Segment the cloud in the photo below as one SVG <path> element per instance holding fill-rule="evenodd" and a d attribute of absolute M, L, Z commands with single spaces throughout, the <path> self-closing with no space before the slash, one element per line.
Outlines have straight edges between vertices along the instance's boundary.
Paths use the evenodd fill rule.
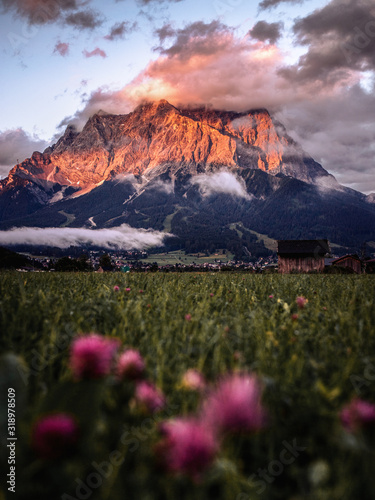
<path fill-rule="evenodd" d="M 2 245 L 18 245 L 22 244 L 29 245 L 58 247 L 64 249 L 74 246 L 89 245 L 97 246 L 108 249 L 121 249 L 125 250 L 136 249 L 143 249 L 149 247 L 163 245 L 164 239 L 172 235 L 167 233 L 144 229 L 134 228 L 126 224 L 117 227 L 96 230 L 83 228 L 43 228 L 29 227 L 15 228 L 5 231 L 0 231 L 0 241 Z"/>
<path fill-rule="evenodd" d="M 81 2 L 74 0 L 56 0 L 48 2 L 44 0 L 1 0 L 1 3 L 5 11 L 5 12 L 12 11 L 19 17 L 24 18 L 31 24 L 36 24 L 38 25 L 53 22 L 60 18 L 61 18 L 63 11 L 76 10 Z"/>
<path fill-rule="evenodd" d="M 30 25 L 41 25 L 58 22 L 58 23 L 69 25 L 77 29 L 93 29 L 102 25 L 104 20 L 103 16 L 98 12 L 89 8 L 78 10 L 82 7 L 86 7 L 92 0 L 53 0 L 49 1 L 43 0 L 0 0 L 5 12 L 13 12 L 15 16 L 26 19 Z"/>
<path fill-rule="evenodd" d="M 242 179 L 237 178 L 235 175 L 227 171 L 220 171 L 220 172 L 209 174 L 199 174 L 191 179 L 191 184 L 199 186 L 200 191 L 203 196 L 209 196 L 213 194 L 227 194 L 246 199 L 250 199 L 250 197 L 246 190 L 245 184 Z"/>
<path fill-rule="evenodd" d="M 68 55 L 69 51 L 69 48 L 70 44 L 68 43 L 63 42 L 59 41 L 60 42 L 57 42 L 54 49 L 54 53 L 57 53 L 64 57 L 64 56 Z"/>
<path fill-rule="evenodd" d="M 81 11 L 74 13 L 69 14 L 65 19 L 66 24 L 70 25 L 77 29 L 90 29 L 92 30 L 102 25 L 104 21 L 103 17 L 97 12 L 93 10 L 84 10 L 86 11 Z"/>
<path fill-rule="evenodd" d="M 94 51 L 89 52 L 86 50 L 83 51 L 83 53 L 86 58 L 90 58 L 95 56 L 99 56 L 103 58 L 106 58 L 107 56 L 106 52 L 101 49 L 97 47 L 93 50 Z"/>
<path fill-rule="evenodd" d="M 160 46 L 154 49 L 160 54 L 158 58 L 150 63 L 133 81 L 120 90 L 112 91 L 104 87 L 99 88 L 85 99 L 83 110 L 70 119 L 80 127 L 84 124 L 91 115 L 101 109 L 117 114 L 130 112 L 137 105 L 143 102 L 166 99 L 176 106 L 200 106 L 208 105 L 218 109 L 241 111 L 262 107 L 276 107 L 286 102 L 298 99 L 298 89 L 293 89 L 287 81 L 276 72 L 282 65 L 282 54 L 276 46 L 253 40 L 248 37 L 240 39 L 235 36 L 233 30 L 217 21 L 209 23 L 197 22 L 189 24 L 185 28 L 176 30 L 165 26 L 159 33 Z M 168 38 L 169 44 L 164 43 Z"/>
<path fill-rule="evenodd" d="M 160 3 L 158 4 L 167 3 L 177 3 L 182 1 L 184 0 L 137 0 L 137 3 L 141 5 L 141 6 L 145 6 L 150 5 L 154 3 Z"/>
<path fill-rule="evenodd" d="M 0 175 L 7 176 L 10 169 L 20 161 L 23 161 L 25 158 L 30 157 L 35 150 L 42 151 L 47 147 L 48 143 L 42 140 L 36 135 L 29 135 L 21 128 L 17 129 L 7 130 L 0 133 Z"/>
<path fill-rule="evenodd" d="M 259 5 L 259 9 L 262 10 L 272 9 L 279 6 L 281 4 L 287 3 L 292 4 L 301 4 L 306 0 L 262 0 Z"/>
<path fill-rule="evenodd" d="M 269 41 L 269 43 L 274 44 L 278 41 L 282 34 L 283 23 L 281 22 L 269 23 L 265 21 L 259 21 L 248 33 L 254 38 L 264 42 Z"/>
<path fill-rule="evenodd" d="M 316 10 L 308 16 L 296 20 L 293 28 L 296 38 L 296 42 L 307 47 L 307 52 L 300 57 L 298 64 L 283 69 L 281 74 L 294 83 L 313 85 L 316 89 L 341 87 L 351 85 L 359 80 L 360 73 L 364 71 L 373 71 L 375 67 L 375 6 L 373 0 L 331 0 L 325 7 Z"/>
<path fill-rule="evenodd" d="M 127 35 L 131 33 L 136 30 L 138 26 L 137 22 L 135 22 L 131 23 L 127 21 L 123 21 L 115 24 L 112 27 L 109 34 L 104 37 L 106 40 L 110 41 L 114 41 L 120 39 L 122 39 Z"/>
<path fill-rule="evenodd" d="M 375 191 L 375 179 L 374 175 L 375 161 L 375 117 L 373 111 L 375 107 L 375 95 L 364 91 L 361 87 L 357 85 L 336 95 L 329 95 L 308 101 L 290 104 L 275 116 L 285 125 L 288 132 L 315 160 L 319 162 L 343 184 L 363 192 Z"/>
<path fill-rule="evenodd" d="M 354 60 L 351 67 L 344 60 L 345 68 L 336 64 L 333 56 L 339 49 L 342 62 L 345 57 L 340 46 L 341 40 L 349 40 L 356 32 L 350 22 L 350 13 L 357 19 L 355 3 L 351 0 L 345 2 L 346 9 L 339 10 L 337 0 L 333 0 L 327 5 L 326 18 L 319 9 L 308 16 L 297 20 L 294 27 L 296 42 L 307 48 L 297 65 L 286 66 L 283 52 L 276 46 L 247 36 L 238 38 L 233 29 L 217 21 L 208 23 L 196 22 L 179 29 L 165 23 L 155 34 L 159 45 L 153 49 L 157 55 L 135 79 L 120 90 L 113 90 L 103 87 L 86 96 L 82 110 L 72 118 L 64 120 L 65 125 L 71 121 L 81 128 L 90 116 L 101 109 L 114 114 L 129 113 L 139 104 L 148 101 L 166 99 L 177 107 L 195 106 L 207 106 L 222 110 L 244 111 L 256 108 L 266 108 L 283 123 L 296 141 L 329 171 L 336 175 L 339 181 L 361 190 L 375 190 L 375 181 L 369 177 L 374 168 L 375 120 L 373 112 L 375 108 L 374 91 L 365 91 L 358 83 L 363 75 L 362 65 Z M 347 38 L 341 36 L 334 17 L 340 17 L 342 23 L 346 22 Z M 370 54 L 365 52 L 360 56 L 364 69 L 369 68 Z M 360 0 L 359 6 L 370 5 L 369 0 Z M 318 66 L 314 68 L 312 52 Z"/>

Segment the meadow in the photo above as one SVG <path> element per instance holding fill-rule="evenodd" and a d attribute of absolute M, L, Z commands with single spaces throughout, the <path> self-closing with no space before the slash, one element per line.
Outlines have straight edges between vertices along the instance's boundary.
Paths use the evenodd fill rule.
<path fill-rule="evenodd" d="M 131 500 L 257 500 L 350 500 L 375 498 L 375 320 L 375 278 L 370 275 L 257 275 L 241 273 L 175 274 L 14 273 L 0 273 L 0 363 L 1 413 L 0 498 Z M 93 332 L 118 341 L 116 357 L 127 349 L 138 350 L 146 366 L 143 376 L 159 395 L 161 403 L 152 408 L 138 397 L 136 377 L 121 376 L 115 371 L 93 376 L 72 360 L 71 347 L 76 338 Z M 215 443 L 207 443 L 209 424 L 201 418 L 221 383 L 233 379 L 253 382 L 261 394 L 261 405 L 253 409 L 251 425 L 241 427 L 240 415 L 229 415 L 239 424 L 213 437 Z M 6 443 L 6 390 L 12 387 L 16 395 L 16 494 L 9 492 L 4 480 L 9 471 Z M 43 442 L 39 421 L 57 414 L 70 415 L 78 428 L 75 438 L 67 431 L 64 440 L 50 433 L 50 442 Z M 199 424 L 191 435 L 202 446 L 197 448 L 188 443 L 172 442 L 168 422 L 183 418 Z M 345 421 L 342 411 L 354 400 L 368 402 L 364 412 L 347 409 Z M 171 447 L 179 445 L 181 467 L 171 463 Z M 223 415 L 231 411 L 232 397 L 229 391 L 227 400 L 221 401 Z M 195 370 L 199 383 L 186 378 L 187 370 Z"/>

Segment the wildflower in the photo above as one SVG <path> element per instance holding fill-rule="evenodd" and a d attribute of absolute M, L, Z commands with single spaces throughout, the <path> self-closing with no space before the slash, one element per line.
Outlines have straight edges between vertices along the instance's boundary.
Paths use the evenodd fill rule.
<path fill-rule="evenodd" d="M 131 288 L 127 287 L 125 290 L 126 292 L 130 292 L 131 290 Z"/>
<path fill-rule="evenodd" d="M 154 413 L 161 410 L 165 405 L 165 398 L 161 391 L 154 386 L 151 382 L 145 381 L 141 381 L 136 384 L 135 395 L 135 402 L 141 407 L 150 413 Z"/>
<path fill-rule="evenodd" d="M 34 426 L 32 433 L 32 447 L 40 458 L 49 459 L 54 459 L 61 458 L 70 454 L 74 449 L 78 439 L 78 427 L 73 417 L 64 413 L 57 413 L 40 418 Z"/>
<path fill-rule="evenodd" d="M 214 435 L 202 422 L 192 418 L 178 418 L 161 424 L 161 431 L 165 437 L 162 440 L 157 446 L 156 451 L 162 462 L 170 472 L 186 474 L 196 480 L 201 476 L 202 472 L 206 470 L 212 463 L 218 448 Z"/>
<path fill-rule="evenodd" d="M 118 292 L 120 290 L 119 286 L 115 285 L 113 288 L 114 293 L 115 292 Z"/>
<path fill-rule="evenodd" d="M 269 294 L 269 299 L 273 299 L 274 297 L 275 296 L 271 294 L 270 296 Z"/>
<path fill-rule="evenodd" d="M 212 293 L 210 293 L 210 297 L 213 297 L 215 295 Z"/>
<path fill-rule="evenodd" d="M 298 314 L 293 314 L 292 313 L 291 318 L 293 321 L 297 321 L 299 317 Z"/>
<path fill-rule="evenodd" d="M 113 339 L 109 339 L 94 333 L 85 336 L 79 337 L 72 342 L 70 354 L 70 366 L 75 378 L 79 379 L 86 378 L 101 378 L 109 374 L 111 370 L 114 355 L 119 345 L 119 341 Z"/>
<path fill-rule="evenodd" d="M 183 387 L 187 389 L 194 390 L 198 391 L 204 389 L 206 385 L 205 380 L 202 374 L 197 370 L 193 369 L 188 369 L 185 373 L 182 379 L 182 387 Z"/>
<path fill-rule="evenodd" d="M 140 294 L 143 294 L 144 292 L 143 288 L 142 290 L 141 288 L 139 291 Z"/>
<path fill-rule="evenodd" d="M 185 320 L 189 322 L 190 320 L 191 322 L 192 316 L 190 314 L 186 314 L 185 316 Z"/>
<path fill-rule="evenodd" d="M 122 353 L 118 361 L 117 368 L 117 372 L 120 378 L 134 380 L 142 378 L 145 368 L 145 364 L 143 359 L 138 350 L 129 349 Z"/>
<path fill-rule="evenodd" d="M 343 425 L 348 432 L 354 432 L 360 428 L 369 424 L 375 422 L 375 405 L 371 403 L 362 400 L 358 398 L 354 398 L 350 403 L 343 408 L 340 414 L 340 418 Z"/>
<path fill-rule="evenodd" d="M 267 419 L 266 412 L 261 402 L 262 390 L 259 380 L 253 375 L 241 374 L 234 374 L 226 377 L 221 381 L 216 389 L 210 394 L 203 407 L 203 418 L 206 423 L 219 432 L 229 432 L 256 431 L 261 429 L 265 426 Z"/>
<path fill-rule="evenodd" d="M 299 309 L 303 309 L 309 300 L 302 296 L 300 296 L 296 298 L 296 303 Z"/>

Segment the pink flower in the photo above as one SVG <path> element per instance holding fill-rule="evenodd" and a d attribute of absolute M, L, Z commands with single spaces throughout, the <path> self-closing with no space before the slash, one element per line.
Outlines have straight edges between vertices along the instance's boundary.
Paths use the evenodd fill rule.
<path fill-rule="evenodd" d="M 142 378 L 145 368 L 145 364 L 143 358 L 137 350 L 129 349 L 122 353 L 119 359 L 117 366 L 117 372 L 120 378 L 134 380 Z"/>
<path fill-rule="evenodd" d="M 143 294 L 144 292 L 141 288 L 139 291 L 140 294 Z"/>
<path fill-rule="evenodd" d="M 182 379 L 182 386 L 187 389 L 199 391 L 205 388 L 206 384 L 205 380 L 202 374 L 198 371 L 194 369 L 190 369 L 185 372 L 185 373 Z"/>
<path fill-rule="evenodd" d="M 63 457 L 69 455 L 74 449 L 78 439 L 78 427 L 73 417 L 67 414 L 61 413 L 55 414 L 40 418 L 33 427 L 32 436 L 32 446 L 40 458 L 49 459 L 54 459 Z"/>
<path fill-rule="evenodd" d="M 94 333 L 77 338 L 72 342 L 70 354 L 70 366 L 75 378 L 79 379 L 86 378 L 102 378 L 110 373 L 114 356 L 119 345 L 119 341 L 114 339 L 110 339 Z"/>
<path fill-rule="evenodd" d="M 115 285 L 113 288 L 114 292 L 118 292 L 120 290 L 119 286 Z"/>
<path fill-rule="evenodd" d="M 292 313 L 291 318 L 293 321 L 297 321 L 299 317 L 298 314 L 293 314 Z"/>
<path fill-rule="evenodd" d="M 178 418 L 161 424 L 161 430 L 164 436 L 163 440 L 156 446 L 156 452 L 165 466 L 170 472 L 186 474 L 197 480 L 206 469 L 211 466 L 218 448 L 214 435 L 203 423 L 195 419 L 183 418 Z"/>
<path fill-rule="evenodd" d="M 129 287 L 125 289 L 126 292 L 130 292 L 131 291 L 131 287 L 130 289 Z"/>
<path fill-rule="evenodd" d="M 210 293 L 210 297 L 213 297 L 215 295 L 212 293 Z"/>
<path fill-rule="evenodd" d="M 344 427 L 350 432 L 354 432 L 361 427 L 371 423 L 375 423 L 375 405 L 357 398 L 354 398 L 350 403 L 343 408 L 340 414 L 341 421 Z"/>
<path fill-rule="evenodd" d="M 186 314 L 185 316 L 185 320 L 189 322 L 190 320 L 191 322 L 192 316 L 190 314 Z"/>
<path fill-rule="evenodd" d="M 298 308 L 303 309 L 309 300 L 302 296 L 300 296 L 296 298 L 296 303 L 298 307 Z"/>
<path fill-rule="evenodd" d="M 229 432 L 256 431 L 262 429 L 267 424 L 267 413 L 261 402 L 262 390 L 260 382 L 254 375 L 240 374 L 233 374 L 225 377 L 211 393 L 203 406 L 202 416 L 205 422 L 214 429 L 221 433 Z"/>
<path fill-rule="evenodd" d="M 269 299 L 273 299 L 274 297 L 274 295 L 269 295 Z"/>
<path fill-rule="evenodd" d="M 145 381 L 141 381 L 136 384 L 135 395 L 135 402 L 149 413 L 154 413 L 161 410 L 165 405 L 165 398 L 161 391 L 154 386 L 151 382 Z"/>

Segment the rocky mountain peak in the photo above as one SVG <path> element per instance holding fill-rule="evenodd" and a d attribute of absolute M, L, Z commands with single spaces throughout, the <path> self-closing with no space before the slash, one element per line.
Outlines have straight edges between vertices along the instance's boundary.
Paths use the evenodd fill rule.
<path fill-rule="evenodd" d="M 204 108 L 189 108 L 179 109 L 165 100 L 141 103 L 131 114 L 115 115 L 101 111 L 90 117 L 80 133 L 72 124 L 67 127 L 64 134 L 55 145 L 12 168 L 11 176 L 43 180 L 74 188 L 85 192 L 118 174 L 130 173 L 136 175 L 146 175 L 148 179 L 171 168 L 173 172 L 183 169 L 184 173 L 190 175 L 221 168 L 228 168 L 233 170 L 258 169 L 274 175 L 281 173 L 311 183 L 316 177 L 328 175 L 326 171 L 306 154 L 287 134 L 284 128 L 273 120 L 267 110 L 259 109 L 241 113 Z"/>

